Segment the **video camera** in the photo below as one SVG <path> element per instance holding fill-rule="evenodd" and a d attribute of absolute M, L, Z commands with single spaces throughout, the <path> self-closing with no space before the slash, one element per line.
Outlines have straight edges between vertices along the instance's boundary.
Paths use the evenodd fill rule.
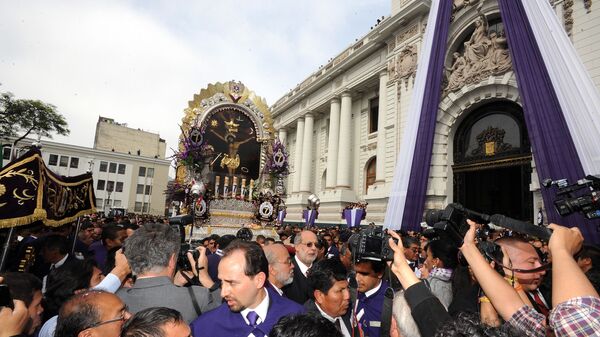
<path fill-rule="evenodd" d="M 352 253 L 355 263 L 361 260 L 384 261 L 392 261 L 394 253 L 389 244 L 389 239 L 391 236 L 381 227 L 370 227 L 352 235 L 348 241 L 349 247 Z M 395 238 L 394 242 L 398 242 Z"/>
<path fill-rule="evenodd" d="M 443 237 L 448 238 L 454 242 L 457 247 L 461 247 L 464 236 L 469 229 L 466 219 L 470 219 L 485 226 L 477 232 L 477 236 L 482 239 L 487 238 L 492 230 L 488 223 L 522 234 L 533 236 L 545 241 L 548 241 L 552 233 L 549 229 L 537 226 L 499 214 L 489 215 L 470 210 L 457 203 L 452 203 L 442 210 L 428 210 L 425 217 L 427 226 L 423 232 L 423 235 L 429 238 L 438 237 Z"/>
<path fill-rule="evenodd" d="M 562 216 L 566 216 L 578 212 L 582 213 L 587 219 L 595 219 L 600 218 L 600 196 L 597 191 L 600 189 L 600 178 L 592 175 L 588 175 L 583 179 L 578 180 L 576 183 L 569 185 L 567 179 L 562 179 L 554 181 L 550 179 L 546 179 L 541 182 L 546 189 L 556 185 L 558 189 L 556 194 L 557 198 L 554 203 L 557 212 Z M 574 195 L 575 192 L 585 189 L 586 187 L 588 191 L 579 195 Z"/>
<path fill-rule="evenodd" d="M 185 242 L 185 232 L 184 227 L 189 224 L 193 223 L 193 217 L 190 215 L 182 215 L 169 218 L 169 223 L 172 228 L 180 233 L 180 242 L 181 244 L 178 257 L 177 258 L 177 270 L 192 270 L 192 267 L 187 257 L 187 252 L 191 252 L 196 262 L 199 257 L 199 251 L 196 249 L 200 243 Z"/>

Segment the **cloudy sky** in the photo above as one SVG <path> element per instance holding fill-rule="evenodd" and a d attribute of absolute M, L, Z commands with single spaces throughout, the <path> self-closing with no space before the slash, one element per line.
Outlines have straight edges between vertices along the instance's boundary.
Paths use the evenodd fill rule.
<path fill-rule="evenodd" d="M 0 92 L 11 91 L 18 98 L 40 99 L 55 105 L 67 119 L 71 132 L 70 136 L 53 138 L 58 141 L 92 147 L 97 116 L 110 117 L 129 126 L 159 133 L 170 149 L 176 147 L 180 121 L 188 100 L 210 83 L 239 80 L 271 104 L 368 31 L 378 17 L 389 16 L 391 0 L 245 0 L 195 1 L 173 0 L 154 1 L 132 0 L 24 1 L 0 0 Z"/>

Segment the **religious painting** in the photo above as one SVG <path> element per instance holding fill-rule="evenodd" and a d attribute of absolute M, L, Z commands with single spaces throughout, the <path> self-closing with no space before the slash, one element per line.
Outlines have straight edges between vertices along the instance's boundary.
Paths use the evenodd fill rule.
<path fill-rule="evenodd" d="M 214 160 L 212 166 L 212 170 L 216 175 L 231 176 L 256 180 L 259 176 L 261 147 L 257 139 L 255 126 L 251 119 L 241 111 L 232 109 L 217 112 L 208 118 L 204 136 L 207 144 L 211 145 L 215 148 Z"/>

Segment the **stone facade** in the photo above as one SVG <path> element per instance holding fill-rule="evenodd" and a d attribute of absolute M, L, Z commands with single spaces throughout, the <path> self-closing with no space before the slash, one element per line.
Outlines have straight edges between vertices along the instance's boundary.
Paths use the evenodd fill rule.
<path fill-rule="evenodd" d="M 341 208 L 351 201 L 364 200 L 369 203 L 366 221 L 381 224 L 384 218 L 398 154 L 410 104 L 419 54 L 422 44 L 430 3 L 418 0 L 392 0 L 391 14 L 352 46 L 343 51 L 328 64 L 311 75 L 272 106 L 275 127 L 290 153 L 291 173 L 287 180 L 288 221 L 301 221 L 301 209 L 306 208 L 306 197 L 312 192 L 322 199 L 318 223 L 341 223 Z M 498 5 L 494 0 L 455 0 L 446 58 L 445 88 L 439 108 L 425 208 L 440 208 L 454 201 L 453 146 L 457 129 L 462 121 L 472 112 L 486 103 L 504 101 L 521 105 L 516 79 L 506 52 L 506 46 L 498 33 L 492 34 L 500 20 Z M 590 1 L 570 0 L 554 4 L 557 14 L 563 21 L 582 60 L 596 83 L 600 86 L 600 13 Z M 494 53 L 494 64 L 479 64 L 485 76 L 477 76 L 472 67 L 471 77 L 465 78 L 453 73 L 459 68 L 456 57 L 470 57 L 474 63 L 478 55 L 491 56 L 464 44 L 468 41 L 477 43 L 477 39 L 490 40 L 492 48 L 483 52 Z M 534 163 L 531 159 L 532 174 L 529 189 L 533 194 L 532 214 L 543 207 Z M 367 187 L 368 165 L 376 157 L 375 181 Z M 482 19 L 482 13 L 490 30 L 476 36 L 476 21 Z M 373 117 L 370 107 L 375 100 L 378 104 L 377 126 L 375 132 L 370 124 Z"/>
<path fill-rule="evenodd" d="M 99 117 L 96 128 L 94 143 L 94 148 L 108 151 L 124 153 L 147 157 L 153 157 L 165 159 L 166 149 L 166 144 L 165 140 L 160 138 L 158 134 L 139 129 L 129 128 L 126 124 L 115 122 L 112 118 Z"/>

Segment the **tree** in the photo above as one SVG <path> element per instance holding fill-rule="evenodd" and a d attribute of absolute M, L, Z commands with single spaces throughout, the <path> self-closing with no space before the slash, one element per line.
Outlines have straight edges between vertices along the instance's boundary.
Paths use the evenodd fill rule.
<path fill-rule="evenodd" d="M 68 135 L 70 131 L 64 116 L 58 113 L 55 106 L 38 100 L 14 99 L 12 92 L 0 93 L 0 136 L 5 139 L 19 137 L 13 142 L 13 146 L 32 133 L 48 138 L 52 138 L 52 133 L 56 133 L 60 135 Z M 3 146 L 11 146 L 8 144 L 4 144 Z"/>

